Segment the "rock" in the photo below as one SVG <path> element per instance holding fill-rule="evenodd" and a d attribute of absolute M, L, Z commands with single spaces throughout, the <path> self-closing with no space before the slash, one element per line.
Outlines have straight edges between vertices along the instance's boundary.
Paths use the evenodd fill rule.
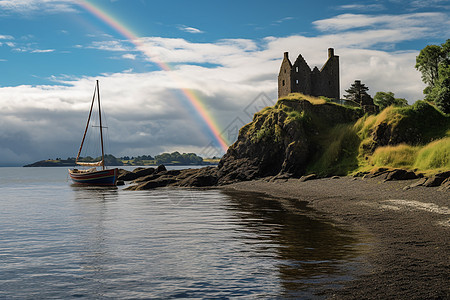
<path fill-rule="evenodd" d="M 406 180 L 415 179 L 419 178 L 414 172 L 405 170 L 403 169 L 394 169 L 388 173 L 385 180 L 387 181 L 398 180 Z"/>
<path fill-rule="evenodd" d="M 450 171 L 445 171 L 447 172 L 442 172 L 434 175 L 430 177 L 423 177 L 423 174 L 418 174 L 417 176 L 421 178 L 416 182 L 408 186 L 411 188 L 419 186 L 432 187 L 442 186 L 438 189 L 440 190 L 448 190 L 450 187 Z"/>
<path fill-rule="evenodd" d="M 171 177 L 177 178 L 176 177 L 183 171 L 179 170 L 166 170 L 168 171 L 156 172 L 155 172 L 149 175 L 142 177 L 140 177 L 135 180 L 134 179 L 134 183 L 140 183 L 154 180 L 162 176 Z"/>
<path fill-rule="evenodd" d="M 197 169 L 197 171 L 192 174 L 181 180 L 180 181 L 178 185 L 183 186 L 201 187 L 212 186 L 216 185 L 218 180 L 217 172 L 217 168 L 213 167 L 209 167 L 205 168 Z"/>
<path fill-rule="evenodd" d="M 125 170 L 123 169 L 119 169 L 118 180 L 123 180 L 127 181 L 136 179 L 134 177 L 135 175 L 130 171 Z M 130 178 L 132 179 L 129 179 Z"/>
<path fill-rule="evenodd" d="M 382 176 L 382 179 L 386 179 L 387 175 L 387 174 L 391 169 L 381 167 L 373 170 L 363 176 L 363 179 L 373 178 L 377 177 Z"/>
<path fill-rule="evenodd" d="M 144 190 L 168 186 L 186 186 L 197 187 L 212 186 L 216 185 L 218 180 L 217 173 L 218 171 L 216 167 L 206 167 L 204 168 L 196 169 L 174 170 L 168 170 L 154 173 L 150 175 L 136 179 L 133 183 L 137 184 L 126 189 L 128 190 Z"/>
<path fill-rule="evenodd" d="M 165 171 L 167 171 L 166 167 L 162 164 L 157 167 L 155 172 L 158 173 Z"/>
<path fill-rule="evenodd" d="M 153 180 L 159 178 L 161 175 L 157 173 L 153 173 L 153 174 L 147 176 L 141 177 L 138 178 L 133 181 L 133 183 L 140 183 Z"/>
<path fill-rule="evenodd" d="M 175 179 L 171 177 L 160 177 L 153 180 L 144 182 L 138 185 L 132 186 L 126 189 L 129 190 L 145 190 L 152 189 L 160 187 L 163 187 L 176 183 Z"/>
<path fill-rule="evenodd" d="M 286 173 L 283 173 L 279 174 L 275 176 L 271 177 L 271 180 L 270 178 L 269 182 L 273 182 L 277 180 L 285 180 L 285 181 L 292 177 L 292 174 Z"/>
<path fill-rule="evenodd" d="M 446 191 L 450 190 L 450 178 L 445 179 L 447 180 L 443 180 L 445 181 L 441 183 L 441 185 L 438 190 L 441 191 Z"/>
<path fill-rule="evenodd" d="M 303 176 L 298 180 L 301 182 L 307 181 L 310 180 L 317 179 L 317 175 L 315 174 L 311 174 L 309 175 Z"/>
<path fill-rule="evenodd" d="M 117 186 L 121 186 L 125 184 L 123 180 L 117 180 L 116 184 Z"/>
<path fill-rule="evenodd" d="M 331 179 L 340 179 L 340 176 L 332 176 Z"/>
<path fill-rule="evenodd" d="M 138 176 L 137 178 L 150 175 L 154 173 L 155 172 L 155 168 L 151 167 L 149 168 L 138 168 L 138 170 L 135 170 L 132 172 Z"/>
<path fill-rule="evenodd" d="M 155 168 L 146 168 L 138 167 L 132 171 L 128 171 L 121 169 L 120 168 L 119 173 L 118 180 L 129 181 L 135 180 L 138 178 L 152 174 L 155 172 Z"/>
<path fill-rule="evenodd" d="M 446 171 L 444 172 L 443 172 L 436 174 L 437 177 L 446 178 L 450 178 L 450 171 Z"/>
<path fill-rule="evenodd" d="M 448 178 L 442 176 L 445 175 L 446 175 L 447 172 L 443 173 L 437 174 L 427 179 L 425 183 L 423 185 L 427 187 L 434 187 L 439 186 Z"/>
<path fill-rule="evenodd" d="M 371 172 L 365 171 L 361 171 L 363 172 L 358 172 L 352 175 L 354 177 L 362 177 L 370 173 Z"/>
<path fill-rule="evenodd" d="M 427 178 L 420 178 L 418 181 L 408 186 L 409 188 L 413 188 L 419 186 L 423 186 L 424 184 L 427 180 Z"/>

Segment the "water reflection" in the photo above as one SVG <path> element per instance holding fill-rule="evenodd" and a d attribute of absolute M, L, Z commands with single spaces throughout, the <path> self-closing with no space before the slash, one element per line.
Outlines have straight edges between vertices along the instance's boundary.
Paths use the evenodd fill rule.
<path fill-rule="evenodd" d="M 230 198 L 230 205 L 226 208 L 233 211 L 241 219 L 240 223 L 248 233 L 257 237 L 257 241 L 246 242 L 255 250 L 255 255 L 270 256 L 278 260 L 278 268 L 281 285 L 285 295 L 298 294 L 318 284 L 322 285 L 333 284 L 340 280 L 349 280 L 349 268 L 354 267 L 351 262 L 365 251 L 362 234 L 339 227 L 323 217 L 313 210 L 306 207 L 305 202 L 290 200 L 276 200 L 263 195 L 243 193 L 232 191 L 224 191 Z M 248 239 L 248 234 L 242 234 L 241 238 Z"/>
<path fill-rule="evenodd" d="M 88 295 L 98 297 L 103 297 L 106 289 L 106 280 L 112 276 L 109 274 L 110 266 L 114 263 L 111 259 L 113 256 L 109 250 L 111 243 L 108 239 L 107 233 L 109 225 L 108 209 L 118 200 L 118 191 L 117 187 L 105 187 L 87 186 L 71 185 L 75 198 L 75 202 L 78 206 L 78 210 L 80 218 L 80 224 L 84 225 L 85 231 L 79 234 L 84 238 L 81 242 L 81 250 L 79 254 L 79 266 L 82 271 L 82 279 L 91 282 L 87 291 L 82 286 L 72 295 L 77 296 L 81 296 Z"/>
<path fill-rule="evenodd" d="M 158 189 L 153 191 L 131 192 L 108 188 L 71 186 L 80 226 L 80 244 L 77 261 L 83 285 L 77 286 L 72 295 L 98 298 L 111 297 L 126 297 L 132 291 L 137 298 L 205 297 L 238 296 L 251 295 L 272 298 L 281 297 L 310 298 L 328 286 L 349 278 L 351 262 L 361 254 L 361 238 L 358 234 L 335 225 L 299 201 L 277 200 L 258 194 L 213 190 Z"/>

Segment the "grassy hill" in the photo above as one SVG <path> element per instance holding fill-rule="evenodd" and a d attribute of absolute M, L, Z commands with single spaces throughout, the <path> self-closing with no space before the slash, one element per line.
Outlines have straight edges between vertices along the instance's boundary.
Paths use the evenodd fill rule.
<path fill-rule="evenodd" d="M 433 106 L 423 101 L 417 101 L 414 105 L 406 107 L 389 107 L 376 115 L 365 115 L 361 109 L 338 104 L 317 98 L 296 93 L 280 99 L 274 106 L 266 108 L 255 114 L 252 122 L 241 128 L 237 142 L 231 146 L 219 165 L 219 169 L 232 180 L 241 178 L 244 173 L 246 178 L 267 176 L 285 173 L 295 176 L 314 173 L 320 176 L 347 175 L 369 170 L 378 167 L 398 167 L 417 170 L 430 174 L 445 170 L 450 170 L 450 117 L 443 114 Z"/>

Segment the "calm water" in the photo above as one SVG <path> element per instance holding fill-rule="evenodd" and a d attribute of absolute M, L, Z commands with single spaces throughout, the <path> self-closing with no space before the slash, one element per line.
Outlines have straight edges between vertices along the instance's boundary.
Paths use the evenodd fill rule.
<path fill-rule="evenodd" d="M 71 186 L 67 179 L 66 168 L 0 168 L 0 299 L 43 299 L 58 298 L 121 299 L 213 298 L 217 299 L 240 298 L 316 298 L 322 289 L 338 286 L 338 282 L 351 279 L 358 267 L 358 259 L 364 246 L 359 234 L 340 228 L 316 212 L 306 209 L 302 203 L 285 200 L 279 201 L 258 195 L 216 190 L 163 189 L 149 191 L 125 191 L 121 188 L 84 188 Z"/>

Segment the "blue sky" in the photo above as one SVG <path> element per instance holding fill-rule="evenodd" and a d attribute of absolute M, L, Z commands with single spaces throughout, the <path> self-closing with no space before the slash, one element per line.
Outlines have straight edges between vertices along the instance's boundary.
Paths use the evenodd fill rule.
<path fill-rule="evenodd" d="M 221 129 L 250 121 L 247 107 L 263 93 L 272 101 L 276 101 L 276 78 L 283 53 L 288 50 L 293 61 L 300 52 L 312 68 L 325 63 L 328 47 L 334 47 L 341 63 L 341 95 L 356 78 L 362 80 L 370 89 L 372 96 L 378 91 L 391 91 L 412 103 L 422 97 L 423 84 L 419 73 L 414 69 L 415 57 L 422 48 L 429 44 L 440 44 L 450 37 L 450 1 L 431 0 L 427 1 L 284 1 L 281 6 L 278 1 L 197 1 L 103 0 L 89 1 L 135 34 L 147 50 L 173 67 L 172 72 L 184 80 L 175 82 L 167 71 L 161 71 L 156 63 L 116 30 L 72 0 L 0 0 L 0 165 L 15 165 L 46 158 L 75 156 L 95 78 L 100 80 L 110 123 L 111 148 L 109 152 L 115 155 L 157 154 L 164 151 L 193 151 L 201 154 L 213 140 L 211 133 L 177 89 L 188 88 L 194 90 Z"/>

